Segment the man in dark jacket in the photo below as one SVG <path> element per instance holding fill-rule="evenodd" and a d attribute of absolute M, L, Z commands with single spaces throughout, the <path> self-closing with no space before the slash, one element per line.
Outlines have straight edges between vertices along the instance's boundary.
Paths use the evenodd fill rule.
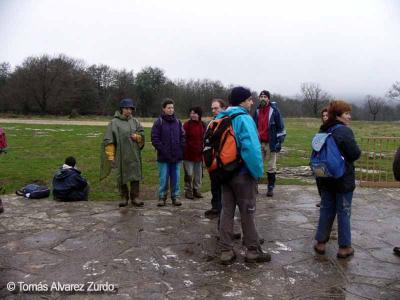
<path fill-rule="evenodd" d="M 3 213 L 4 211 L 4 209 L 3 204 L 1 198 L 0 199 L 0 213 Z M 0 187 L 0 192 L 2 192 L 3 188 L 4 187 Z"/>
<path fill-rule="evenodd" d="M 400 181 L 400 146 L 397 150 L 393 163 L 393 170 L 394 176 L 397 181 Z M 399 256 L 400 256 L 400 247 L 394 247 L 393 251 L 395 252 L 393 253 Z"/>
<path fill-rule="evenodd" d="M 268 186 L 267 197 L 273 197 L 273 190 L 275 186 L 277 154 L 281 149 L 281 145 L 286 135 L 283 119 L 279 110 L 275 102 L 270 102 L 270 91 L 262 90 L 259 96 L 260 103 L 255 112 L 253 117 L 256 125 L 261 143 L 261 146 L 263 161 L 267 160 L 267 170 Z"/>
<path fill-rule="evenodd" d="M 210 181 L 212 198 L 211 201 L 212 208 L 205 212 L 205 217 L 210 219 L 219 217 L 222 206 L 221 202 L 222 194 L 221 186 L 216 180 L 212 174 L 210 174 Z M 208 126 L 212 123 L 216 116 L 221 112 L 226 109 L 226 104 L 223 99 L 214 98 L 211 104 L 211 108 L 213 120 L 211 120 Z"/>
<path fill-rule="evenodd" d="M 54 176 L 53 181 L 53 195 L 55 200 L 68 201 L 87 201 L 88 199 L 89 187 L 86 179 L 81 176 L 81 172 L 75 168 L 76 164 L 76 159 L 71 156 L 66 158 L 64 165 L 58 170 Z"/>
<path fill-rule="evenodd" d="M 397 150 L 393 163 L 393 170 L 394 176 L 397 181 L 400 181 L 400 146 Z"/>
<path fill-rule="evenodd" d="M 174 112 L 174 100 L 166 98 L 162 104 L 162 113 L 158 119 L 154 123 L 151 132 L 151 140 L 153 145 L 157 151 L 157 158 L 159 170 L 160 185 L 159 190 L 159 201 L 158 206 L 165 206 L 169 184 L 171 191 L 171 196 L 172 204 L 179 207 L 182 203 L 178 200 L 180 193 L 179 185 L 180 179 L 180 163 L 183 158 L 183 151 L 185 143 L 185 139 L 184 132 L 181 121 L 176 118 Z"/>

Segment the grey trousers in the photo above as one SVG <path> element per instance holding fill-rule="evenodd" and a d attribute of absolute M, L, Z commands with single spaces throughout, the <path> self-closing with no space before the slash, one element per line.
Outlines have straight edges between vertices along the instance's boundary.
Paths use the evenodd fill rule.
<path fill-rule="evenodd" d="M 222 250 L 231 250 L 233 247 L 233 233 L 234 217 L 236 205 L 239 207 L 243 237 L 243 241 L 248 250 L 253 251 L 257 251 L 260 247 L 258 235 L 255 223 L 256 203 L 256 180 L 248 174 L 235 176 L 229 183 L 222 186 L 222 209 L 220 217 L 220 225 L 219 229 L 220 233 L 220 246 Z"/>
<path fill-rule="evenodd" d="M 276 168 L 277 160 L 277 152 L 271 152 L 268 143 L 262 142 L 261 145 L 262 154 L 263 162 L 266 160 L 267 160 L 267 172 L 270 173 L 276 173 L 277 166 Z"/>
<path fill-rule="evenodd" d="M 202 161 L 197 162 L 184 160 L 183 163 L 184 172 L 185 176 L 184 175 L 185 187 L 185 191 L 200 190 L 202 182 Z"/>

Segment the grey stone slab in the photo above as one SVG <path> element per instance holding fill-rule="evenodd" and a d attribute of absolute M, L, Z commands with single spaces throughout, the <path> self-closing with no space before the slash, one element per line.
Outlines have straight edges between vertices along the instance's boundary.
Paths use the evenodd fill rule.
<path fill-rule="evenodd" d="M 367 251 L 362 249 L 356 248 L 356 254 L 350 259 L 343 260 L 339 260 L 337 263 L 342 272 L 346 274 L 350 274 L 358 276 L 379 278 L 393 280 L 400 279 L 400 267 L 398 263 L 388 263 L 382 260 L 376 258 Z M 391 252 L 387 251 L 387 257 L 392 257 L 393 255 Z"/>
<path fill-rule="evenodd" d="M 345 287 L 346 292 L 347 292 L 355 296 L 358 296 L 363 298 L 364 299 L 392 299 L 394 300 L 399 299 L 400 293 L 399 295 L 399 291 L 394 290 L 387 288 L 382 289 L 382 288 L 376 286 L 364 284 L 353 283 L 349 284 Z"/>
<path fill-rule="evenodd" d="M 290 287 L 295 296 L 306 296 L 327 287 L 334 287 L 341 286 L 347 281 L 343 275 L 337 268 L 335 264 L 330 260 L 321 260 L 317 258 L 312 258 L 284 266 L 287 277 L 291 278 L 292 286 Z"/>

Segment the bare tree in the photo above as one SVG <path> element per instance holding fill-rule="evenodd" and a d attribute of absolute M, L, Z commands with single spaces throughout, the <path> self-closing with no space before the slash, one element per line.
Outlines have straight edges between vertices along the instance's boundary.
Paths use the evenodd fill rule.
<path fill-rule="evenodd" d="M 45 55 L 38 57 L 30 57 L 24 60 L 21 66 L 17 67 L 10 77 L 8 87 L 11 91 L 9 96 L 13 103 L 13 109 L 25 112 L 67 114 L 80 103 L 88 104 L 94 96 L 91 90 L 91 81 L 84 71 L 83 62 L 63 55 L 52 57 Z"/>
<path fill-rule="evenodd" d="M 377 114 L 381 111 L 385 104 L 385 100 L 383 98 L 379 97 L 371 96 L 372 95 L 367 95 L 366 98 L 366 103 L 368 107 L 369 112 L 372 116 L 374 122 L 376 119 Z"/>
<path fill-rule="evenodd" d="M 5 62 L 1 63 L 0 64 L 0 110 L 8 108 L 5 89 L 6 91 L 7 80 L 9 79 L 11 72 L 11 66 L 9 63 Z"/>
<path fill-rule="evenodd" d="M 135 78 L 133 71 L 127 71 L 124 69 L 120 71 L 117 71 L 115 75 L 114 90 L 113 95 L 114 93 L 114 98 L 119 102 L 120 99 L 128 97 L 132 98 L 136 98 L 135 92 L 135 88 L 134 84 Z"/>
<path fill-rule="evenodd" d="M 96 87 L 97 93 L 97 100 L 98 110 L 105 114 L 109 113 L 112 106 L 113 108 L 112 89 L 114 84 L 117 71 L 107 65 L 101 64 L 99 65 L 93 65 L 86 69 L 86 71 L 92 79 Z"/>
<path fill-rule="evenodd" d="M 329 96 L 326 92 L 321 89 L 318 83 L 309 82 L 307 83 L 302 83 L 301 86 L 302 97 L 306 108 L 309 113 L 311 111 L 313 116 L 318 117 L 319 115 L 320 110 L 328 103 L 330 97 Z"/>
<path fill-rule="evenodd" d="M 142 116 L 146 116 L 157 115 L 160 109 L 160 104 L 161 100 L 159 96 L 160 91 L 167 81 L 164 71 L 158 68 L 146 67 L 136 74 L 135 84 L 135 88 L 138 98 L 138 108 L 137 106 L 138 113 Z"/>
<path fill-rule="evenodd" d="M 1 63 L 0 64 L 0 85 L 3 85 L 8 77 L 10 76 L 11 70 L 11 65 L 7 62 L 3 62 Z"/>
<path fill-rule="evenodd" d="M 400 102 L 400 81 L 396 81 L 392 86 L 388 92 L 386 96 L 394 100 L 399 100 Z"/>

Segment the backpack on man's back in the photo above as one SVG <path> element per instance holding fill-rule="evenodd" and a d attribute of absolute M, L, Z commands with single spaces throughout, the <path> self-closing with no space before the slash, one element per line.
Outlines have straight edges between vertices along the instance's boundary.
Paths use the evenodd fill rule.
<path fill-rule="evenodd" d="M 243 164 L 239 151 L 238 151 L 234 132 L 232 124 L 232 120 L 239 115 L 246 114 L 244 113 L 238 113 L 231 116 L 226 116 L 220 119 L 213 120 L 208 127 L 205 135 L 203 153 L 204 162 L 210 174 L 217 183 L 222 184 L 227 183 L 240 168 Z"/>
<path fill-rule="evenodd" d="M 312 152 L 310 160 L 310 166 L 313 173 L 315 177 L 322 178 L 333 178 L 337 179 L 343 176 L 345 171 L 345 163 L 344 158 L 341 153 L 332 135 L 333 131 L 344 125 L 335 125 L 328 130 L 328 132 L 318 133 L 315 135 L 312 141 Z"/>

